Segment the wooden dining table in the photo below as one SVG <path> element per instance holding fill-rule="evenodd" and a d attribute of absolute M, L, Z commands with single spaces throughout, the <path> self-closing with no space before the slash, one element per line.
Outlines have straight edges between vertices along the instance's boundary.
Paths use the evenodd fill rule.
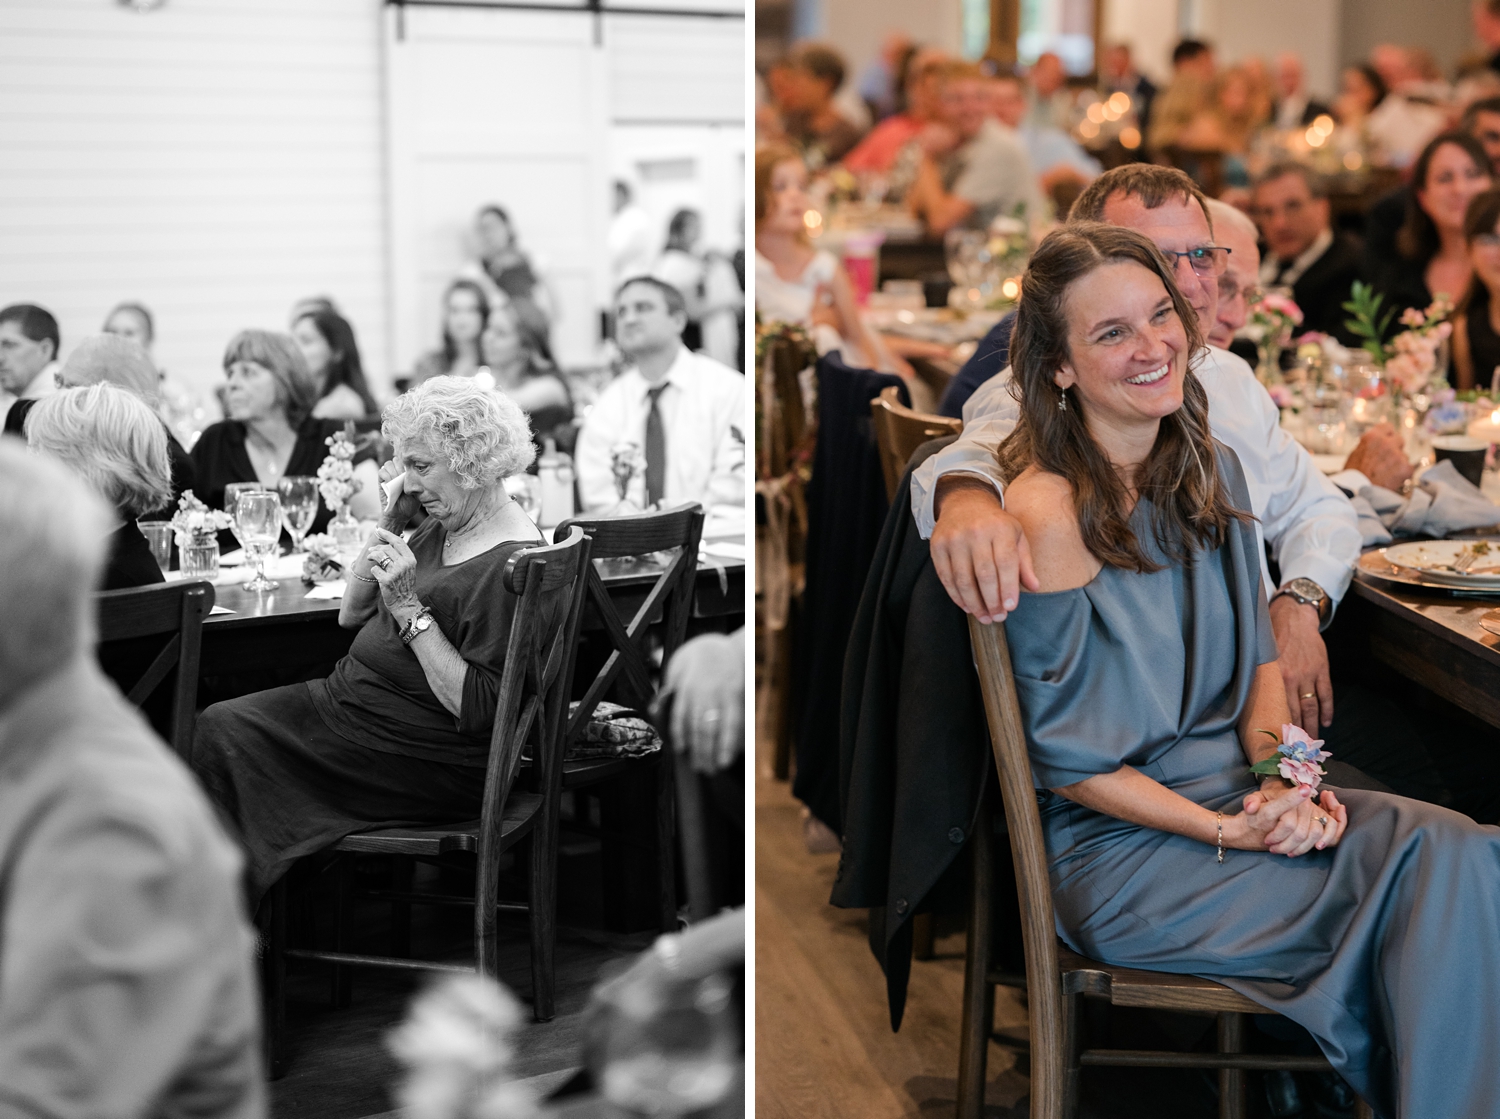
<path fill-rule="evenodd" d="M 1480 618 L 1500 606 L 1500 596 L 1462 596 L 1384 581 L 1361 569 L 1340 607 L 1340 623 L 1356 630 L 1360 644 L 1371 659 L 1492 726 L 1500 728 L 1500 637 L 1481 627 Z"/>
<path fill-rule="evenodd" d="M 288 678 L 330 668 L 347 652 L 357 631 L 338 626 L 339 600 L 307 598 L 310 588 L 297 578 L 282 578 L 274 591 L 252 592 L 239 585 L 215 586 L 215 605 L 230 612 L 212 614 L 204 621 L 200 675 L 250 677 L 272 672 Z M 695 580 L 694 607 L 695 630 L 730 631 L 743 625 L 746 608 L 746 566 L 743 560 L 713 557 L 718 567 L 701 561 Z M 602 581 L 622 615 L 630 617 L 639 609 L 664 567 L 658 560 L 597 560 Z M 601 625 L 596 618 L 584 617 L 585 630 Z"/>

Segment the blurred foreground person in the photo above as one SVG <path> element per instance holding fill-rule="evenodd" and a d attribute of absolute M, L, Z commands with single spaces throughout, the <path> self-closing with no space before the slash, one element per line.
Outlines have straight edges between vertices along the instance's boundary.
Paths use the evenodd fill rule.
<path fill-rule="evenodd" d="M 240 860 L 190 776 L 100 673 L 92 659 L 93 623 L 89 597 L 103 566 L 110 511 L 62 466 L 25 451 L 18 440 L 0 437 L 0 606 L 7 620 L 0 642 L 0 858 L 7 871 L 0 897 L 0 1113 L 31 1116 L 182 1116 L 257 1119 L 265 1114 L 249 931 L 240 906 Z"/>

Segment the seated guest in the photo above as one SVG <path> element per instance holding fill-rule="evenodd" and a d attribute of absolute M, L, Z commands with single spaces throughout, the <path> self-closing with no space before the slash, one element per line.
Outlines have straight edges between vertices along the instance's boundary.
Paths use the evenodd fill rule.
<path fill-rule="evenodd" d="M 53 374 L 60 344 L 59 332 L 55 318 L 43 308 L 27 304 L 15 304 L 0 310 L 0 414 L 7 415 L 17 399 L 36 399 L 47 395 L 56 390 Z M 18 420 L 16 426 L 6 423 L 4 430 L 18 435 L 20 429 Z"/>
<path fill-rule="evenodd" d="M 859 78 L 856 88 L 873 122 L 881 122 L 904 110 L 904 80 L 912 57 L 918 49 L 907 34 L 901 31 L 892 31 L 886 35 L 876 56 L 869 62 Z"/>
<path fill-rule="evenodd" d="M 861 131 L 840 112 L 832 100 L 845 80 L 845 63 L 839 53 L 827 44 L 803 42 L 795 45 L 785 61 L 783 80 L 778 87 L 781 100 L 781 128 L 786 140 L 798 150 L 811 168 L 820 170 L 842 160 L 860 140 Z"/>
<path fill-rule="evenodd" d="M 986 78 L 975 64 L 953 61 L 944 67 L 941 96 L 944 119 L 957 137 L 957 146 L 941 157 L 924 156 L 907 202 L 912 211 L 923 219 L 929 232 L 937 237 L 958 226 L 985 229 L 995 217 L 1021 212 L 1028 223 L 1045 220 L 1044 204 L 1033 169 L 1020 142 L 991 116 Z"/>
<path fill-rule="evenodd" d="M 167 428 L 153 410 L 136 396 L 115 385 L 106 383 L 62 390 L 37 403 L 27 418 L 26 437 L 32 450 L 51 455 L 73 470 L 114 512 L 102 590 L 112 590 L 163 582 L 165 578 L 136 522 L 140 516 L 166 508 L 172 491 Z"/>
<path fill-rule="evenodd" d="M 479 249 L 480 281 L 492 286 L 511 300 L 522 300 L 534 303 L 550 321 L 553 311 L 549 294 L 531 258 L 522 250 L 509 213 L 499 205 L 491 204 L 481 209 L 475 218 L 475 233 Z"/>
<path fill-rule="evenodd" d="M 1320 176 L 1302 163 L 1289 161 L 1273 164 L 1255 182 L 1252 194 L 1252 212 L 1268 249 L 1259 271 L 1259 282 L 1265 286 L 1291 287 L 1292 298 L 1303 313 L 1302 330 L 1334 335 L 1347 345 L 1357 341 L 1344 325 L 1350 316 L 1342 307 L 1349 299 L 1352 282 L 1359 277 L 1361 249 L 1356 239 L 1332 230 L 1326 185 Z"/>
<path fill-rule="evenodd" d="M 436 823 L 478 816 L 514 601 L 502 586 L 505 567 L 516 551 L 543 542 L 539 531 L 505 489 L 504 478 L 524 471 L 534 456 L 525 415 L 513 401 L 470 380 L 442 376 L 414 388 L 385 407 L 383 433 L 395 446 L 396 458 L 381 471 L 386 479 L 404 473 L 403 488 L 353 563 L 340 609 L 340 625 L 359 631 L 349 652 L 327 679 L 277 688 L 209 706 L 197 720 L 192 766 L 245 849 L 252 906 L 303 855 L 311 854 L 362 828 L 385 822 Z M 406 542 L 400 535 L 419 508 L 429 515 Z"/>
<path fill-rule="evenodd" d="M 545 320 L 533 305 L 505 303 L 492 308 L 481 342 L 483 360 L 493 379 L 493 385 L 517 403 L 530 419 L 533 443 L 540 450 L 545 438 L 552 438 L 571 453 L 574 405 L 570 389 L 558 371 L 551 353 Z"/>
<path fill-rule="evenodd" d="M 1252 220 L 1235 207 L 1216 199 L 1208 199 L 1208 212 L 1212 220 L 1215 243 L 1229 249 L 1225 270 L 1218 278 L 1217 310 L 1206 340 L 1210 346 L 1236 353 L 1252 362 L 1257 355 L 1255 344 L 1235 337 L 1248 321 L 1252 306 L 1260 297 L 1258 274 L 1260 263 L 1256 226 Z"/>
<path fill-rule="evenodd" d="M 1365 62 L 1344 68 L 1340 77 L 1340 91 L 1331 108 L 1333 117 L 1339 126 L 1353 130 L 1361 130 L 1370 113 L 1387 97 L 1388 91 L 1380 74 Z"/>
<path fill-rule="evenodd" d="M 145 352 L 122 336 L 107 334 L 83 339 L 73 350 L 57 375 L 59 388 L 82 387 L 106 382 L 119 386 L 142 400 L 160 416 L 162 409 L 158 371 Z M 141 515 L 142 519 L 170 519 L 183 492 L 194 488 L 197 481 L 192 460 L 163 418 L 163 425 L 167 432 L 167 448 L 171 466 L 171 498 L 162 508 L 145 510 Z M 37 402 L 24 400 L 13 407 L 13 413 L 28 410 Z"/>
<path fill-rule="evenodd" d="M 1066 89 L 1067 71 L 1059 55 L 1051 51 L 1045 51 L 1039 55 L 1027 74 L 1029 86 L 1029 106 L 1026 114 L 1028 123 L 1039 129 L 1068 129 L 1072 126 L 1073 101 L 1070 92 Z"/>
<path fill-rule="evenodd" d="M 1495 372 L 1500 366 L 1500 268 L 1500 190 L 1489 190 L 1475 197 L 1469 205 L 1465 220 L 1465 235 L 1472 267 L 1472 281 L 1455 311 L 1451 346 L 1454 386 L 1460 390 L 1477 389 L 1487 391 L 1492 385 Z"/>
<path fill-rule="evenodd" d="M 489 315 L 490 300 L 483 287 L 473 280 L 459 279 L 450 284 L 443 297 L 443 327 L 441 348 L 424 355 L 417 363 L 412 376 L 413 386 L 436 375 L 472 376 L 482 364 L 479 339 Z"/>
<path fill-rule="evenodd" d="M 603 390 L 585 419 L 577 441 L 576 470 L 581 501 L 586 512 L 608 511 L 619 503 L 612 467 L 612 451 L 627 442 L 644 456 L 644 473 L 631 481 L 627 496 L 638 508 L 667 507 L 698 501 L 708 513 L 744 521 L 745 455 L 745 377 L 705 356 L 689 352 L 679 340 L 686 313 L 679 292 L 651 276 L 627 281 L 615 296 L 617 344 L 632 364 Z"/>
<path fill-rule="evenodd" d="M 661 253 L 650 270 L 651 274 L 676 288 L 682 296 L 688 313 L 688 322 L 683 335 L 683 343 L 690 350 L 702 350 L 702 320 L 704 309 L 706 267 L 704 258 L 696 249 L 701 235 L 702 219 L 697 211 L 685 208 L 675 211 L 669 221 L 667 241 Z"/>
<path fill-rule="evenodd" d="M 1213 49 L 1208 43 L 1194 39 L 1184 39 L 1177 44 L 1172 53 L 1173 74 L 1170 82 L 1154 101 L 1149 129 L 1145 135 L 1149 148 L 1156 151 L 1184 145 L 1191 126 L 1211 109 L 1212 93 L 1217 71 L 1216 61 Z"/>
<path fill-rule="evenodd" d="M 0 973 L 6 980 L 0 1007 L 0 1091 L 9 1114 L 35 1116 L 212 1116 L 216 1119 L 262 1119 L 267 1105 L 259 1057 L 258 989 L 252 967 L 252 937 L 241 908 L 240 859 L 191 776 L 100 672 L 93 657 L 93 608 L 90 596 L 104 565 L 111 510 L 75 476 L 45 456 L 28 454 L 18 440 L 0 437 L 0 609 L 6 621 L 0 645 L 0 859 L 6 870 L 0 898 Z M 130 399 L 109 386 L 88 391 Z"/>
<path fill-rule="evenodd" d="M 1415 161 L 1405 221 L 1397 235 L 1394 256 L 1381 260 L 1374 245 L 1366 242 L 1363 268 L 1379 292 L 1385 293 L 1385 307 L 1425 309 L 1438 293 L 1456 301 L 1467 289 L 1471 270 L 1464 234 L 1464 216 L 1471 199 L 1491 187 L 1493 180 L 1490 162 L 1481 145 L 1467 133 L 1446 131 L 1429 142 Z"/>
<path fill-rule="evenodd" d="M 119 336 L 135 343 L 149 356 L 154 342 L 154 323 L 152 315 L 144 305 L 134 302 L 123 302 L 116 305 L 108 314 L 102 328 L 104 334 Z"/>
<path fill-rule="evenodd" d="M 1106 98 L 1116 92 L 1123 92 L 1130 98 L 1132 110 L 1143 133 L 1148 129 L 1153 101 L 1157 93 L 1157 87 L 1135 67 L 1130 44 L 1125 42 L 1117 42 L 1105 47 L 1100 70 L 1101 92 Z"/>
<path fill-rule="evenodd" d="M 850 365 L 895 373 L 914 380 L 915 374 L 906 362 L 890 353 L 878 334 L 866 327 L 845 268 L 831 252 L 812 247 L 802 218 L 811 205 L 807 195 L 807 170 L 800 157 L 791 148 L 773 144 L 756 150 L 755 185 L 756 308 L 761 320 L 798 323 L 809 329 L 820 354 L 841 349 Z"/>
<path fill-rule="evenodd" d="M 352 327 L 337 311 L 321 310 L 304 315 L 293 322 L 291 334 L 319 387 L 319 395 L 311 415 L 320 419 L 361 419 L 377 414 L 378 408 L 366 382 L 358 347 Z"/>
<path fill-rule="evenodd" d="M 1306 128 L 1320 115 L 1331 115 L 1330 107 L 1310 97 L 1306 89 L 1305 71 L 1301 57 L 1294 52 L 1286 51 L 1277 55 L 1275 63 L 1275 86 L 1276 100 L 1271 124 L 1278 130 L 1291 131 Z"/>
<path fill-rule="evenodd" d="M 287 475 L 314 476 L 329 452 L 326 439 L 343 426 L 340 421 L 320 420 L 311 415 L 318 387 L 293 339 L 287 335 L 261 330 L 245 330 L 233 337 L 224 354 L 228 419 L 207 428 L 191 451 L 197 482 L 195 495 L 211 508 L 224 509 L 226 485 L 234 482 L 259 483 L 272 488 Z M 356 517 L 367 518 L 379 512 L 375 468 L 370 460 L 356 460 L 356 475 L 363 484 L 351 508 Z M 324 532 L 333 514 L 321 500 L 310 533 Z M 221 546 L 232 546 L 228 530 L 220 535 Z"/>
<path fill-rule="evenodd" d="M 1019 138 L 1044 191 L 1050 194 L 1065 184 L 1085 185 L 1099 175 L 1101 167 L 1068 133 L 1056 127 L 1037 125 L 1028 118 L 1024 82 L 1014 74 L 1002 72 L 989 82 L 992 111 L 996 118 Z"/>
<path fill-rule="evenodd" d="M 940 94 L 943 66 L 948 57 L 931 47 L 917 51 L 908 67 L 905 110 L 880 121 L 842 161 L 845 168 L 857 174 L 870 173 L 885 175 L 893 172 L 907 145 L 922 138 L 925 131 L 936 130 L 946 135 L 948 128 L 942 123 Z M 887 183 L 887 198 L 892 197 L 892 184 Z"/>
<path fill-rule="evenodd" d="M 1371 63 L 1381 77 L 1388 93 L 1365 119 L 1363 132 L 1370 145 L 1372 162 L 1405 169 L 1427 144 L 1448 125 L 1447 110 L 1434 101 L 1446 103 L 1446 89 L 1435 99 L 1422 69 L 1420 52 L 1393 44 L 1381 44 L 1372 51 Z"/>
<path fill-rule="evenodd" d="M 1491 947 L 1500 937 L 1500 832 L 1433 805 L 1358 788 L 1322 789 L 1250 773 L 1250 765 L 1277 755 L 1275 738 L 1295 736 L 1260 576 L 1260 545 L 1243 468 L 1234 452 L 1210 436 L 1208 397 L 1190 361 L 1201 344 L 1194 309 L 1176 286 L 1173 268 L 1148 240 L 1130 231 L 1079 223 L 1053 233 L 1032 258 L 1023 289 L 1012 358 L 1021 416 L 999 451 L 1008 504 L 1032 542 L 1036 593 L 1022 594 L 1006 627 L 1045 837 L 1059 934 L 1072 950 L 1110 964 L 1209 977 L 1307 1028 L 1332 1065 L 1382 1115 L 1500 1116 L 1490 1069 L 1500 1056 L 1487 995 L 1500 987 Z"/>

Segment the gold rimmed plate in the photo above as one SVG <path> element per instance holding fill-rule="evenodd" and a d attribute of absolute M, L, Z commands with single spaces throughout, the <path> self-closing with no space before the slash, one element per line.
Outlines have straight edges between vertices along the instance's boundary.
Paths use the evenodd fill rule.
<path fill-rule="evenodd" d="M 1382 581 L 1463 597 L 1476 596 L 1500 597 L 1500 586 L 1456 586 L 1452 584 L 1431 581 L 1415 570 L 1397 566 L 1389 562 L 1383 554 L 1384 548 L 1363 553 L 1358 563 L 1358 571 Z"/>

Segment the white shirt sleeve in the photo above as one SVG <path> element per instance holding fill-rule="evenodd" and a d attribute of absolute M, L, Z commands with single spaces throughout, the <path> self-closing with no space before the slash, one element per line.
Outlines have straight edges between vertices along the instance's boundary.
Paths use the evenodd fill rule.
<path fill-rule="evenodd" d="M 1260 519 L 1263 536 L 1280 568 L 1282 584 L 1299 577 L 1314 580 L 1337 603 L 1347 591 L 1362 546 L 1357 514 L 1345 494 L 1316 468 L 1310 455 L 1280 426 L 1278 409 L 1243 360 L 1222 350 L 1211 349 L 1198 371 L 1209 396 L 1212 433 L 1238 453 L 1246 473 L 1253 513 Z M 1277 590 L 1266 577 L 1268 597 Z"/>
<path fill-rule="evenodd" d="M 971 474 L 991 482 L 1003 499 L 1004 480 L 1000 473 L 996 453 L 1000 445 L 1016 426 L 1019 418 L 1019 404 L 1010 393 L 1011 371 L 1007 368 L 980 386 L 964 405 L 964 429 L 956 441 L 930 457 L 914 470 L 911 488 L 912 511 L 920 536 L 928 540 L 935 526 L 935 494 L 939 479 L 948 474 Z"/>

